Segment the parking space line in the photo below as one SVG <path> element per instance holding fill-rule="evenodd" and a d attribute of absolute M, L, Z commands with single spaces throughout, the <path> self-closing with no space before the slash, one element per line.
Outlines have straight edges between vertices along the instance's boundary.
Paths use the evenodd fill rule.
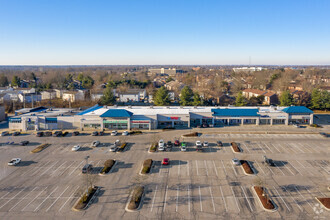
<path fill-rule="evenodd" d="M 10 202 L 11 201 L 18 195 L 26 189 L 28 187 L 24 187 L 21 191 L 18 192 L 15 196 L 11 197 L 8 201 L 3 204 L 2 205 L 1 207 L 0 205 L 0 209 Z"/>
<path fill-rule="evenodd" d="M 234 192 L 232 186 L 230 186 L 233 196 L 233 197 L 235 201 L 239 212 L 240 212 L 240 210 L 236 197 Z"/>
<path fill-rule="evenodd" d="M 190 187 L 188 184 L 188 188 L 187 190 L 188 192 L 187 191 L 188 195 L 188 210 L 190 213 Z"/>
<path fill-rule="evenodd" d="M 274 176 L 275 174 L 272 170 L 271 168 L 266 165 L 265 165 L 271 172 Z"/>
<path fill-rule="evenodd" d="M 321 164 L 320 166 L 329 174 L 329 173 L 330 172 L 325 169 L 324 168 Z M 324 163 L 327 164 L 327 162 L 323 160 L 320 160 Z"/>
<path fill-rule="evenodd" d="M 304 168 L 305 172 L 306 170 L 313 176 L 315 175 L 311 172 L 313 171 L 307 170 L 308 167 L 305 166 L 297 160 L 295 160 L 296 162 L 300 164 L 300 166 Z"/>
<path fill-rule="evenodd" d="M 44 168 L 50 163 L 52 162 L 50 161 L 48 161 L 44 166 L 38 167 L 34 167 L 37 168 L 31 175 L 30 173 L 30 176 L 34 176 L 35 174 L 39 172 L 39 170 L 43 169 Z"/>
<path fill-rule="evenodd" d="M 256 163 L 254 164 L 257 164 L 261 171 L 265 174 L 264 170 L 263 170 L 259 164 L 258 165 L 257 161 L 253 161 Z"/>
<path fill-rule="evenodd" d="M 196 167 L 197 175 L 199 175 L 198 169 L 198 165 L 197 160 L 195 160 L 196 164 Z"/>
<path fill-rule="evenodd" d="M 176 213 L 178 210 L 178 204 L 179 190 L 179 185 L 177 188 L 176 204 Z"/>
<path fill-rule="evenodd" d="M 200 203 L 200 207 L 201 211 L 203 211 L 202 208 L 202 203 L 201 194 L 200 185 L 199 187 L 199 195 Z"/>
<path fill-rule="evenodd" d="M 158 185 L 156 185 L 155 193 L 154 194 L 151 207 L 150 212 L 152 212 L 154 204 L 157 191 L 158 187 Z"/>
<path fill-rule="evenodd" d="M 226 175 L 227 177 L 227 173 L 222 160 L 221 161 L 222 165 Z"/>
<path fill-rule="evenodd" d="M 189 171 L 190 173 L 189 168 L 189 161 L 187 159 L 187 176 L 189 176 Z"/>
<path fill-rule="evenodd" d="M 224 204 L 226 212 L 228 212 L 227 205 L 225 201 L 223 192 L 221 186 L 219 185 L 220 190 L 222 198 L 222 199 L 224 202 Z"/>
<path fill-rule="evenodd" d="M 207 165 L 205 159 L 204 161 L 206 172 L 207 177 L 208 175 L 208 170 Z"/>
<path fill-rule="evenodd" d="M 9 208 L 9 212 L 15 208 L 20 202 L 24 201 L 25 198 L 37 188 L 39 187 L 35 187 L 33 190 L 28 193 L 21 199 L 13 206 L 12 206 L 10 210 Z"/>
<path fill-rule="evenodd" d="M 295 185 L 294 187 L 295 189 L 304 200 L 305 198 L 296 187 Z M 313 207 L 308 201 L 307 199 L 306 201 L 313 210 Z"/>
<path fill-rule="evenodd" d="M 39 194 L 28 203 L 21 211 L 23 211 L 33 202 L 37 199 L 37 196 L 38 198 L 40 194 L 41 195 L 48 187 L 47 185 L 46 188 L 42 190 Z"/>
<path fill-rule="evenodd" d="M 284 176 L 285 176 L 284 172 L 274 163 L 275 167 L 279 170 L 280 170 L 283 175 Z"/>
<path fill-rule="evenodd" d="M 244 149 L 247 149 L 248 153 L 251 153 L 246 144 L 245 143 L 241 143 L 244 145 Z"/>
<path fill-rule="evenodd" d="M 211 197 L 213 208 L 215 214 L 215 207 L 214 200 L 211 188 L 210 186 L 209 189 Z"/>
<path fill-rule="evenodd" d="M 58 168 L 53 171 L 50 175 L 56 174 L 54 173 L 57 172 L 62 166 L 62 165 L 66 163 L 68 161 L 66 161 L 59 166 L 58 167 Z"/>
<path fill-rule="evenodd" d="M 162 167 L 162 162 L 159 169 L 159 177 L 161 175 Z"/>
<path fill-rule="evenodd" d="M 69 173 L 69 175 L 73 175 L 72 174 L 80 165 L 81 167 L 81 164 L 85 161 L 81 161 L 78 165 L 78 166 L 74 168 L 74 170 Z"/>
<path fill-rule="evenodd" d="M 216 166 L 214 160 L 212 161 L 213 163 L 216 175 L 218 178 L 218 174 Z"/>
<path fill-rule="evenodd" d="M 290 211 L 290 209 L 287 204 L 277 190 L 277 189 L 273 186 L 274 189 L 277 193 L 280 199 L 282 200 L 286 207 L 287 207 L 288 211 Z"/>
<path fill-rule="evenodd" d="M 234 171 L 235 175 L 236 177 L 237 175 L 237 173 L 232 163 L 231 165 Z"/>
<path fill-rule="evenodd" d="M 43 172 L 39 175 L 43 175 L 49 171 L 47 170 L 49 170 L 56 165 L 58 161 L 55 162 L 55 163 Z"/>
<path fill-rule="evenodd" d="M 282 186 L 292 199 L 296 204 L 301 211 L 303 211 L 302 207 L 300 206 L 296 200 L 292 197 L 291 193 L 287 190 L 285 186 Z"/>
<path fill-rule="evenodd" d="M 299 149 L 298 150 L 302 153 L 306 153 L 299 148 L 300 147 L 295 146 L 295 144 L 293 143 L 288 142 L 287 144 L 289 145 L 293 148 Z"/>
<path fill-rule="evenodd" d="M 180 167 L 181 163 L 179 159 L 178 173 L 178 176 L 180 176 Z"/>
<path fill-rule="evenodd" d="M 247 196 L 242 186 L 241 187 L 241 188 L 244 194 L 245 198 L 247 201 L 251 210 L 252 213 L 253 211 L 253 210 L 250 202 L 247 197 Z"/>
<path fill-rule="evenodd" d="M 282 152 L 280 151 L 279 151 L 277 147 L 271 143 L 268 143 L 274 147 L 272 148 L 274 148 L 280 153 Z"/>
<path fill-rule="evenodd" d="M 72 198 L 73 198 L 74 193 L 78 190 L 79 186 L 77 186 L 77 187 L 74 191 L 70 196 L 69 198 L 68 196 L 68 198 L 60 208 L 59 211 L 60 212 L 67 202 Z"/>
<path fill-rule="evenodd" d="M 0 198 L 1 199 L 5 198 L 5 196 L 6 196 L 13 191 L 14 191 L 15 188 L 14 188 L 8 192 Z"/>
<path fill-rule="evenodd" d="M 165 197 L 164 201 L 163 212 L 165 212 L 166 206 L 167 195 L 168 189 L 168 185 L 167 185 L 165 193 Z"/>
<path fill-rule="evenodd" d="M 303 148 L 310 153 L 313 153 L 310 149 L 306 147 L 301 143 L 296 143 L 299 145 Z"/>
<path fill-rule="evenodd" d="M 70 168 L 71 168 L 71 167 L 74 163 L 76 161 L 73 161 L 68 167 L 63 170 L 65 171 L 63 171 L 58 175 L 56 176 L 60 176 L 63 175 L 64 172 Z"/>
<path fill-rule="evenodd" d="M 271 153 L 275 153 L 268 147 L 268 144 L 267 146 L 264 142 L 263 144 Z"/>
<path fill-rule="evenodd" d="M 35 209 L 34 212 L 36 212 L 43 203 L 57 190 L 58 186 L 43 200 Z"/>
<path fill-rule="evenodd" d="M 65 190 L 61 193 L 59 197 L 57 197 L 55 201 L 47 208 L 46 212 L 48 212 L 48 210 L 60 199 L 58 198 L 62 198 L 61 197 L 69 187 L 68 185 Z"/>
<path fill-rule="evenodd" d="M 285 165 L 281 160 L 280 162 L 282 163 L 283 167 L 287 168 L 292 174 L 293 175 L 295 174 L 287 167 Z"/>
<path fill-rule="evenodd" d="M 288 163 L 289 164 L 302 176 L 304 175 L 301 173 L 300 172 L 293 164 L 289 163 L 289 160 Z"/>

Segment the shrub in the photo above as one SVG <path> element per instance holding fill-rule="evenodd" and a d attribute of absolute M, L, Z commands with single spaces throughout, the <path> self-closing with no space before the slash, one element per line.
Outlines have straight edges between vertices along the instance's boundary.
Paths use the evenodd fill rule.
<path fill-rule="evenodd" d="M 151 152 L 155 152 L 157 148 L 158 144 L 159 143 L 152 143 L 149 150 Z"/>
<path fill-rule="evenodd" d="M 74 208 L 79 209 L 84 209 L 85 207 L 93 196 L 97 189 L 96 187 L 90 187 L 88 190 L 87 195 L 85 192 L 82 196 L 79 201 Z"/>
<path fill-rule="evenodd" d="M 135 135 L 142 134 L 142 131 L 138 130 L 134 130 L 130 132 L 130 135 Z"/>
<path fill-rule="evenodd" d="M 47 144 L 43 144 L 32 150 L 31 153 L 37 153 L 50 146 L 50 144 L 46 143 Z"/>
<path fill-rule="evenodd" d="M 144 187 L 143 186 L 139 186 L 137 187 L 133 190 L 131 199 L 128 206 L 128 209 L 132 209 L 130 210 L 136 209 L 138 208 L 141 201 L 144 190 Z"/>
<path fill-rule="evenodd" d="M 148 159 L 144 161 L 142 170 L 141 172 L 142 174 L 146 174 L 150 172 L 151 166 L 153 161 L 151 160 L 153 159 Z"/>
<path fill-rule="evenodd" d="M 115 160 L 110 159 L 106 161 L 105 160 L 104 167 L 101 171 L 102 174 L 107 173 L 109 172 L 114 165 L 115 164 Z"/>
<path fill-rule="evenodd" d="M 198 135 L 198 133 L 197 132 L 193 132 L 191 133 L 182 135 L 185 137 L 197 137 Z"/>
<path fill-rule="evenodd" d="M 169 130 L 173 130 L 177 128 L 174 127 L 169 127 L 161 129 L 164 131 Z"/>

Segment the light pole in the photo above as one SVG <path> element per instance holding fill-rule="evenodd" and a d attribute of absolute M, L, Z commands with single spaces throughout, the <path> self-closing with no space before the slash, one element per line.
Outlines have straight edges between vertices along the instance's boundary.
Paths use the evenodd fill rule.
<path fill-rule="evenodd" d="M 86 175 L 87 175 L 86 182 L 86 188 L 87 186 L 86 191 L 86 195 L 88 192 L 88 181 L 89 175 L 88 177 L 89 173 L 89 170 L 87 170 Z M 85 157 L 86 161 L 86 166 L 88 163 L 89 155 L 88 157 L 88 155 Z"/>

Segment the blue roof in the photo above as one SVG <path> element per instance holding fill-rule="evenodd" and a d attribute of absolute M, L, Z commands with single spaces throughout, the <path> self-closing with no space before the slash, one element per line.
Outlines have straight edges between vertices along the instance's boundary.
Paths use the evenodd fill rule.
<path fill-rule="evenodd" d="M 257 109 L 213 109 L 210 111 L 214 112 L 213 116 L 226 116 L 231 117 L 248 116 L 255 117 L 259 116 L 258 113 L 259 110 Z"/>
<path fill-rule="evenodd" d="M 102 108 L 102 106 L 99 106 L 97 103 L 96 105 L 81 112 L 76 115 L 83 115 L 96 110 Z"/>
<path fill-rule="evenodd" d="M 47 108 L 42 106 L 38 107 L 30 109 L 29 113 L 30 112 L 41 112 L 45 110 L 47 110 Z"/>
<path fill-rule="evenodd" d="M 133 113 L 123 109 L 110 109 L 108 110 L 104 113 L 99 117 L 109 117 L 113 118 L 118 117 L 130 117 L 134 114 Z"/>
<path fill-rule="evenodd" d="M 283 112 L 290 113 L 298 113 L 313 114 L 313 111 L 304 106 L 289 106 L 291 107 L 287 107 L 282 110 Z"/>

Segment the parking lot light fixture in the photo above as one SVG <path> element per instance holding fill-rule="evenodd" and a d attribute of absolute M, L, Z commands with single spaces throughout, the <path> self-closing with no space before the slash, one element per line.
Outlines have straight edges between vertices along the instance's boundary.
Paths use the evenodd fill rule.
<path fill-rule="evenodd" d="M 87 175 L 86 178 L 87 176 L 86 181 L 86 188 L 87 186 L 86 191 L 86 195 L 88 192 L 88 181 L 89 175 L 88 177 L 89 173 L 87 170 L 86 175 Z M 86 161 L 86 166 L 88 163 L 89 155 L 88 157 L 88 155 L 85 157 Z"/>

